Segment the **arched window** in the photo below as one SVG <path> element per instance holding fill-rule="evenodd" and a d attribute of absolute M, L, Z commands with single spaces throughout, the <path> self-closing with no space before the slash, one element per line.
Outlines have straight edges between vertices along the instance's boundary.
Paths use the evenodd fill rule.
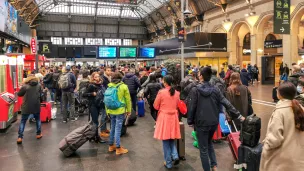
<path fill-rule="evenodd" d="M 247 33 L 244 38 L 243 41 L 243 49 L 250 49 L 251 43 L 250 45 L 251 40 L 250 33 Z"/>
<path fill-rule="evenodd" d="M 265 41 L 271 41 L 276 40 L 276 37 L 272 34 L 268 34 L 266 37 Z"/>

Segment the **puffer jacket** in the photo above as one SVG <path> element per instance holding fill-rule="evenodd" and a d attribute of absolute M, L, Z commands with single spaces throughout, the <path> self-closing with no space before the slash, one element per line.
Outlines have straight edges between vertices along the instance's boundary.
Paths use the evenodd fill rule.
<path fill-rule="evenodd" d="M 24 84 L 21 88 L 19 92 L 16 94 L 20 97 L 23 97 L 23 102 L 21 108 L 22 115 L 23 114 L 39 114 L 40 112 L 40 99 L 42 91 L 41 85 L 39 84 L 39 80 L 37 77 L 33 76 L 29 76 L 24 82 Z"/>
<path fill-rule="evenodd" d="M 153 103 L 155 100 L 158 93 L 161 88 L 162 90 L 162 87 L 160 83 L 156 83 L 157 82 L 153 83 L 149 83 L 146 87 L 144 91 L 144 97 L 145 97 L 150 101 L 148 102 Z"/>
<path fill-rule="evenodd" d="M 188 124 L 191 125 L 195 124 L 195 127 L 200 127 L 218 125 L 219 121 L 219 114 L 221 109 L 221 105 L 223 105 L 227 110 L 232 117 L 234 120 L 234 118 L 238 118 L 238 119 L 242 117 L 239 111 L 236 110 L 231 104 L 215 86 L 213 86 L 208 82 L 203 82 L 191 90 L 187 104 L 188 112 Z"/>
<path fill-rule="evenodd" d="M 137 90 L 141 87 L 139 79 L 134 75 L 136 74 L 129 73 L 127 74 L 126 74 L 122 81 L 127 85 L 129 90 L 130 94 L 137 94 Z"/>

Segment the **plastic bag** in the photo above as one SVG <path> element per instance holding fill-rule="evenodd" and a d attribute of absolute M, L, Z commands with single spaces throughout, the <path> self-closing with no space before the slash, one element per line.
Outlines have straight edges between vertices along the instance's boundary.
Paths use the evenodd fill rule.
<path fill-rule="evenodd" d="M 57 109 L 58 108 L 52 108 L 51 111 L 51 118 L 52 120 L 56 119 Z"/>

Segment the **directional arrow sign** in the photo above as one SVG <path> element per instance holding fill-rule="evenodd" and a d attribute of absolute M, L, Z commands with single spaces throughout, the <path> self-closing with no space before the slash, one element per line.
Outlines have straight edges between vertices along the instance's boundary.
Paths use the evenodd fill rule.
<path fill-rule="evenodd" d="M 274 0 L 274 18 L 273 16 L 274 22 L 274 33 L 277 34 L 290 34 L 290 0 Z"/>

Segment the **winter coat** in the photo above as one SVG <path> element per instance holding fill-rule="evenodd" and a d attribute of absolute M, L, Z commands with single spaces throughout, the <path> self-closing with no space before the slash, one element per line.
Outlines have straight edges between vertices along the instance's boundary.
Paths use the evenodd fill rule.
<path fill-rule="evenodd" d="M 180 99 L 181 98 L 182 100 L 186 99 L 189 93 L 190 92 L 186 92 L 184 91 L 186 87 L 190 84 L 195 81 L 195 79 L 192 75 L 188 75 L 183 79 L 182 80 L 180 83 L 181 95 Z"/>
<path fill-rule="evenodd" d="M 25 79 L 24 84 L 21 88 L 20 91 L 16 94 L 20 97 L 23 97 L 23 102 L 21 108 L 22 115 L 23 114 L 39 114 L 40 112 L 40 98 L 42 93 L 42 89 L 40 83 L 39 85 L 39 80 L 38 78 L 33 76 L 29 76 L 29 77 Z"/>
<path fill-rule="evenodd" d="M 46 88 L 51 89 L 53 88 L 53 78 L 52 80 L 53 76 L 53 73 L 52 72 L 48 73 L 43 79 L 43 82 Z"/>
<path fill-rule="evenodd" d="M 197 86 L 199 84 L 198 81 L 194 81 L 192 82 L 185 87 L 181 92 L 181 98 L 180 96 L 181 100 L 186 100 L 188 98 L 189 94 L 193 87 Z"/>
<path fill-rule="evenodd" d="M 224 79 L 226 84 L 228 85 L 230 80 L 230 77 L 233 72 L 232 70 L 228 70 L 226 73 L 226 75 Z"/>
<path fill-rule="evenodd" d="M 135 74 L 129 73 L 127 74 L 126 74 L 122 81 L 128 86 L 130 94 L 137 94 L 137 90 L 141 87 L 139 80 L 136 76 Z"/>
<path fill-rule="evenodd" d="M 295 125 L 295 121 L 291 100 L 280 100 L 277 104 L 275 109 L 272 114 L 268 124 L 267 132 L 266 137 L 263 142 L 264 142 L 263 150 L 261 158 L 260 167 L 260 171 L 302 171 L 304 167 L 304 160 L 303 156 L 304 152 L 304 133 L 296 129 Z"/>
<path fill-rule="evenodd" d="M 219 74 L 219 75 L 223 80 L 225 77 L 225 71 L 221 71 Z"/>
<path fill-rule="evenodd" d="M 140 84 L 143 85 L 146 81 L 148 78 L 148 76 L 142 76 L 144 77 L 140 78 Z"/>
<path fill-rule="evenodd" d="M 93 95 L 95 91 L 96 95 L 98 91 L 101 90 L 104 92 L 105 92 L 105 89 L 102 84 L 90 83 L 88 86 L 87 90 L 86 91 L 83 96 L 86 97 L 88 97 L 90 107 L 92 105 L 97 105 L 95 99 L 96 96 Z"/>
<path fill-rule="evenodd" d="M 200 127 L 218 125 L 219 121 L 219 114 L 221 110 L 222 105 L 225 107 L 232 117 L 233 118 L 240 118 L 241 116 L 240 112 L 236 110 L 220 91 L 219 89 L 214 86 L 213 86 L 208 82 L 204 82 L 193 88 L 192 89 L 189 95 L 190 99 L 189 97 L 187 105 L 188 111 L 188 123 L 189 125 L 193 125 L 193 123 L 196 127 Z"/>
<path fill-rule="evenodd" d="M 178 107 L 177 107 L 179 100 L 179 99 L 180 94 L 176 90 L 174 96 L 171 96 L 169 91 L 170 87 L 167 87 L 167 88 L 160 90 L 155 100 L 154 105 L 153 105 L 155 109 L 159 111 L 158 113 L 155 130 L 154 134 L 154 138 L 156 139 L 163 140 L 176 139 L 180 139 L 181 137 L 179 121 L 178 114 Z"/>
<path fill-rule="evenodd" d="M 240 75 L 241 81 L 243 85 L 248 86 L 249 86 L 249 81 L 251 80 L 249 74 L 246 69 L 242 69 Z"/>
<path fill-rule="evenodd" d="M 249 110 L 249 105 L 252 105 L 251 93 L 247 87 L 243 85 L 239 85 L 238 89 L 237 87 L 236 89 L 236 85 L 231 85 L 231 86 L 227 88 L 226 95 L 227 100 L 229 100 L 229 101 L 244 117 L 248 116 Z M 235 123 L 239 130 L 241 124 L 239 121 L 239 120 L 235 120 Z"/>
<path fill-rule="evenodd" d="M 103 81 L 103 85 L 106 90 L 108 87 L 108 85 L 110 82 L 109 78 L 107 76 L 103 75 L 102 77 Z"/>
<path fill-rule="evenodd" d="M 222 91 L 220 92 L 224 94 L 226 90 L 226 88 L 225 81 L 223 79 L 219 78 L 214 75 L 213 74 L 209 82 L 211 85 L 216 87 L 220 89 L 218 90 Z"/>
<path fill-rule="evenodd" d="M 288 77 L 288 81 L 292 83 L 297 87 L 300 75 L 303 73 L 299 72 L 298 73 L 294 73 L 294 74 Z"/>
<path fill-rule="evenodd" d="M 160 83 L 156 83 L 156 82 L 154 83 L 149 83 L 144 90 L 144 97 L 145 97 L 150 101 L 148 102 L 152 103 L 154 102 L 159 91 L 160 89 L 161 91 L 162 87 Z"/>
<path fill-rule="evenodd" d="M 131 99 L 129 91 L 128 86 L 119 80 L 112 80 L 112 81 L 109 85 L 108 83 L 108 88 L 111 87 L 115 87 L 119 84 L 121 84 L 118 89 L 118 97 L 119 101 L 127 105 L 123 106 L 125 107 L 121 107 L 115 110 L 107 109 L 107 113 L 109 114 L 116 115 L 125 114 L 126 112 L 130 112 L 131 114 Z"/>

